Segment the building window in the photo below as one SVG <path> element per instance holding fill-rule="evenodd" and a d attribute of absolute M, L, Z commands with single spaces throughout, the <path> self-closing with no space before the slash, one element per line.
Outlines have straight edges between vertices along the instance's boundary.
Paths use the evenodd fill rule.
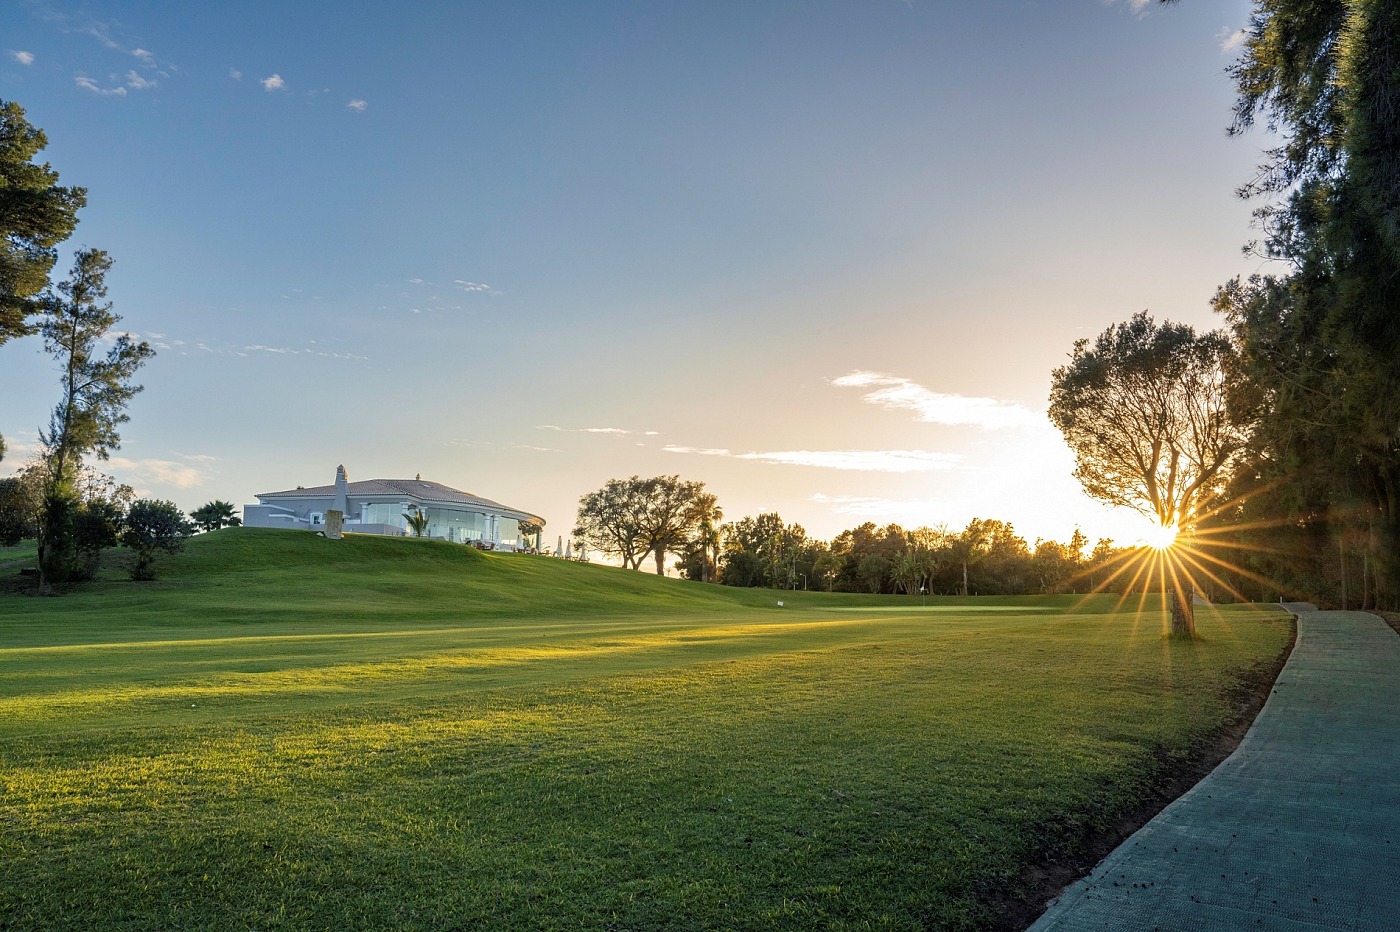
<path fill-rule="evenodd" d="M 402 503 L 393 503 L 387 504 L 380 503 L 376 504 L 367 504 L 364 508 L 365 522 L 369 524 L 385 524 L 402 528 L 406 527 L 406 523 L 403 517 L 404 509 Z"/>

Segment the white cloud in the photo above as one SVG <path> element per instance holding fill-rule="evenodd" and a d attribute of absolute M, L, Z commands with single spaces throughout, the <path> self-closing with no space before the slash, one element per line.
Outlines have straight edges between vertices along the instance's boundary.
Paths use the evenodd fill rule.
<path fill-rule="evenodd" d="M 488 284 L 468 281 L 458 279 L 453 281 L 461 290 L 472 293 L 485 293 L 494 296 L 498 296 L 502 293 Z"/>
<path fill-rule="evenodd" d="M 848 496 L 830 496 L 817 492 L 809 498 L 814 503 L 827 506 L 832 513 L 856 516 L 877 521 L 890 521 L 933 520 L 930 516 L 940 512 L 939 503 L 870 497 Z"/>
<path fill-rule="evenodd" d="M 834 386 L 873 389 L 862 396 L 865 402 L 886 408 L 914 411 L 920 421 L 956 426 L 977 426 L 987 430 L 1012 427 L 1041 426 L 1045 420 L 1044 415 L 1018 404 L 985 397 L 974 397 L 934 392 L 905 378 L 868 371 L 856 371 L 832 381 Z"/>
<path fill-rule="evenodd" d="M 172 337 L 162 333 L 150 332 L 143 334 L 135 332 L 110 331 L 102 337 L 104 343 L 110 344 L 115 337 L 124 335 L 134 341 L 146 340 L 157 350 L 174 352 L 186 357 L 193 351 L 212 355 L 246 357 L 253 353 L 264 353 L 282 356 L 310 356 L 357 361 L 366 361 L 368 357 L 346 352 L 338 352 L 326 349 L 313 340 L 304 348 L 258 344 L 213 344 L 197 340 L 192 342 Z M 198 462 L 199 456 L 191 455 L 184 458 Z"/>
<path fill-rule="evenodd" d="M 15 50 L 8 53 L 10 58 L 21 65 L 28 66 L 32 65 L 35 60 L 35 55 L 31 52 L 20 50 Z"/>
<path fill-rule="evenodd" d="M 228 74 L 231 79 L 238 80 L 242 80 L 243 74 L 240 70 L 234 69 L 230 69 Z"/>
<path fill-rule="evenodd" d="M 14 475 L 41 455 L 44 449 L 36 433 L 28 431 L 6 432 L 4 439 L 6 447 L 4 459 L 0 461 L 0 478 Z"/>
<path fill-rule="evenodd" d="M 561 432 L 574 432 L 620 436 L 633 435 L 656 436 L 658 431 L 640 431 L 611 427 L 601 427 L 567 428 L 550 424 L 537 425 L 537 429 Z"/>
<path fill-rule="evenodd" d="M 368 357 L 350 353 L 339 353 L 310 348 L 302 348 L 282 347 L 259 344 L 248 344 L 241 347 L 241 351 L 235 350 L 236 355 L 246 356 L 250 353 L 257 352 L 279 355 L 307 355 L 325 358 L 361 361 L 366 361 Z"/>
<path fill-rule="evenodd" d="M 155 67 L 156 63 L 153 54 L 146 49 L 137 48 L 130 51 L 130 54 L 134 57 L 146 67 Z"/>
<path fill-rule="evenodd" d="M 367 101 L 360 99 L 351 99 L 346 105 L 347 109 L 357 112 L 363 112 L 367 109 L 368 105 Z"/>
<path fill-rule="evenodd" d="M 851 471 L 902 473 L 936 471 L 956 468 L 962 460 L 961 455 L 917 450 L 851 450 L 817 451 L 808 450 L 736 453 L 720 448 L 701 448 L 667 445 L 662 450 L 673 453 L 718 456 L 778 465 L 792 465 Z"/>
<path fill-rule="evenodd" d="M 135 70 L 131 70 L 126 73 L 126 86 L 133 89 L 138 90 L 150 89 L 157 86 L 157 82 L 142 78 Z"/>
<path fill-rule="evenodd" d="M 727 457 L 733 455 L 728 449 L 720 448 L 703 448 L 675 445 L 667 445 L 663 447 L 664 452 Z"/>
<path fill-rule="evenodd" d="M 120 51 L 128 51 L 108 35 L 109 25 L 99 22 L 91 22 L 78 29 L 79 32 L 92 36 L 107 48 Z"/>
<path fill-rule="evenodd" d="M 135 460 L 115 455 L 107 461 L 114 474 L 118 478 L 130 483 L 139 482 L 160 482 L 183 489 L 201 485 L 204 477 L 199 469 L 186 463 L 159 459 L 147 459 Z"/>
<path fill-rule="evenodd" d="M 419 285 L 427 284 L 426 280 L 419 278 L 412 278 L 407 280 L 410 284 Z"/>
<path fill-rule="evenodd" d="M 1241 49 L 1249 36 L 1249 32 L 1245 27 L 1232 31 L 1228 27 L 1224 27 L 1216 36 L 1221 52 L 1232 53 Z"/>
<path fill-rule="evenodd" d="M 1146 16 L 1150 6 L 1157 0 L 1127 0 L 1124 4 L 1133 14 L 1139 17 Z M 1118 0 L 1101 0 L 1104 6 L 1113 6 L 1117 4 Z"/>
<path fill-rule="evenodd" d="M 77 87 L 104 96 L 126 96 L 127 90 L 124 86 L 102 87 L 93 79 L 84 75 L 76 75 L 74 80 Z"/>
<path fill-rule="evenodd" d="M 278 74 L 275 73 L 261 80 L 261 84 L 267 92 L 285 88 L 285 80 Z"/>

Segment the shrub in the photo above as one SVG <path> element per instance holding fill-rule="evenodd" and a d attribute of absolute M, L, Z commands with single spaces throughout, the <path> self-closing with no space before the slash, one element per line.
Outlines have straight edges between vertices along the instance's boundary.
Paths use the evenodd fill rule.
<path fill-rule="evenodd" d="M 136 551 L 138 559 L 131 573 L 132 579 L 142 581 L 155 579 L 154 564 L 155 554 L 159 551 L 177 553 L 195 530 L 194 525 L 187 520 L 183 512 L 172 502 L 160 500 L 137 500 L 128 510 L 121 536 L 121 544 Z"/>

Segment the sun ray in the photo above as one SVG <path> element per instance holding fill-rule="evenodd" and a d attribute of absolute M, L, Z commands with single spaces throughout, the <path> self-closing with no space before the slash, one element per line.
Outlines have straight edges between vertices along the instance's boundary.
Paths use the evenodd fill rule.
<path fill-rule="evenodd" d="M 1225 561 L 1204 551 L 1198 550 L 1196 555 L 1226 570 L 1238 573 L 1253 581 L 1265 586 L 1273 588 L 1278 591 L 1277 583 L 1263 576 L 1237 564 Z"/>
<path fill-rule="evenodd" d="M 1249 601 L 1246 597 L 1226 580 L 1212 571 L 1197 559 L 1198 553 L 1192 548 L 1188 546 L 1179 548 L 1178 555 L 1184 562 L 1188 562 L 1203 575 L 1226 591 L 1231 597 L 1240 601 Z"/>

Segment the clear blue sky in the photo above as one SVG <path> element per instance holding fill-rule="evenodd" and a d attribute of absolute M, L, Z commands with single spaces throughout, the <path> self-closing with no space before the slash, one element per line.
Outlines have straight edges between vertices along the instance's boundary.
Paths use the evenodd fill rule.
<path fill-rule="evenodd" d="M 108 284 L 124 326 L 158 346 L 110 471 L 142 490 L 192 508 L 214 497 L 248 503 L 256 492 L 329 482 L 341 462 L 353 479 L 421 474 L 543 515 L 549 540 L 569 529 L 578 497 L 616 475 L 674 473 L 708 482 L 731 518 L 772 509 L 824 538 L 864 520 L 964 524 L 972 515 L 1010 520 L 1027 536 L 1066 539 L 1074 526 L 1126 541 L 1138 526 L 1080 496 L 1069 455 L 1043 417 L 1050 373 L 1073 344 L 1140 309 L 1209 328 L 1214 287 L 1260 265 L 1241 256 L 1251 209 L 1231 193 L 1253 171 L 1264 137 L 1225 138 L 1233 92 L 1224 71 L 1249 4 L 1193 0 L 1165 9 L 1124 2 L 831 2 L 482 4 L 15 2 L 0 7 L 0 97 L 20 102 L 51 140 L 44 157 L 90 197 L 59 270 L 78 244 L 108 249 L 116 263 Z M 58 393 L 55 370 L 34 338 L 0 347 L 0 429 L 14 448 L 0 472 L 19 466 Z"/>

